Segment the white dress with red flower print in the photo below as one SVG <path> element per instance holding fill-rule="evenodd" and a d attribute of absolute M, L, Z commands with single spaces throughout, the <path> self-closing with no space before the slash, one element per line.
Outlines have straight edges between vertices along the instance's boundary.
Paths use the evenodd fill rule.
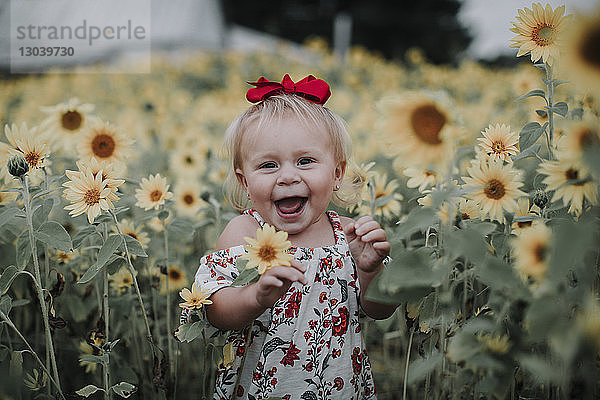
<path fill-rule="evenodd" d="M 336 243 L 330 246 L 311 248 L 292 247 L 289 252 L 307 267 L 307 284 L 293 283 L 286 294 L 253 322 L 251 340 L 247 340 L 250 326 L 240 331 L 228 331 L 227 342 L 232 343 L 236 356 L 232 367 L 228 368 L 221 365 L 218 370 L 214 399 L 265 399 L 269 397 L 279 397 L 289 400 L 354 399 L 359 400 L 376 399 L 370 364 L 360 332 L 359 315 L 359 286 L 356 267 L 345 238 L 339 217 L 333 210 L 326 212 L 332 225 Z M 212 293 L 220 288 L 231 285 L 238 274 L 235 259 L 246 252 L 243 244 L 212 253 L 203 257 L 195 277 L 196 284 Z M 255 210 L 247 210 L 243 213 L 253 216 L 262 227 L 264 220 Z"/>

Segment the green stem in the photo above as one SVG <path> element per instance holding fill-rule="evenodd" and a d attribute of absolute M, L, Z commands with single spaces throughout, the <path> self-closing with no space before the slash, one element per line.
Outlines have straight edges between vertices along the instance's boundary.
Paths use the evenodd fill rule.
<path fill-rule="evenodd" d="M 153 358 L 156 356 L 154 348 L 154 343 L 148 320 L 146 313 L 146 311 L 141 294 L 137 280 L 135 270 L 131 262 L 131 256 L 127 245 L 126 240 L 121 230 L 116 216 L 113 210 L 109 210 L 109 212 L 113 218 L 118 233 L 122 239 L 126 255 L 127 265 L 130 272 L 132 276 L 133 282 L 137 297 L 142 313 L 146 330 L 146 338 L 149 342 L 152 352 Z"/>
<path fill-rule="evenodd" d="M 163 221 L 164 245 L 165 256 L 165 260 L 167 267 L 167 275 L 165 280 L 166 284 L 166 300 L 167 306 L 166 310 L 167 340 L 167 346 L 169 365 L 169 379 L 172 380 L 173 378 L 173 343 L 171 331 L 172 328 L 171 323 L 171 303 L 169 282 L 170 278 L 169 269 L 169 257 L 168 236 L 168 232 L 165 221 Z"/>
<path fill-rule="evenodd" d="M 403 389 L 403 400 L 406 400 L 407 388 L 407 383 L 409 367 L 410 357 L 413 338 L 415 329 L 413 324 L 411 328 L 406 356 L 405 370 L 404 374 Z"/>
<path fill-rule="evenodd" d="M 44 364 L 40 359 L 37 354 L 30 345 L 25 338 L 18 329 L 13 323 L 7 315 L 0 311 L 0 318 L 10 326 L 16 333 L 19 337 L 24 343 L 28 349 L 40 366 L 57 389 L 59 394 L 62 399 L 66 400 L 64 395 L 59 385 L 52 376 Z"/>
<path fill-rule="evenodd" d="M 554 93 L 554 88 L 552 67 L 546 63 L 546 79 L 548 98 L 548 107 L 549 105 L 548 114 L 548 129 L 549 133 L 547 139 L 548 143 L 549 159 L 554 161 L 554 133 L 553 112 L 551 108 L 553 107 Z"/>
<path fill-rule="evenodd" d="M 36 240 L 34 235 L 32 218 L 31 201 L 29 190 L 28 176 L 26 175 L 20 178 L 24 191 L 24 200 L 27 224 L 28 225 L 29 237 L 33 260 L 35 277 L 34 284 L 40 304 L 46 341 L 46 349 L 49 354 L 51 367 L 58 388 L 60 389 L 60 383 L 53 344 L 49 322 L 47 306 L 44 298 L 43 289 L 41 285 L 41 275 L 37 252 Z"/>
<path fill-rule="evenodd" d="M 103 288 L 103 294 L 102 298 L 104 322 L 104 326 L 105 342 L 108 343 L 110 342 L 109 335 L 109 306 L 108 302 L 109 296 L 109 288 L 108 275 L 107 268 L 103 268 L 102 272 Z M 104 399 L 109 400 L 110 398 L 110 353 L 106 363 L 103 367 Z M 104 239 L 106 240 L 108 237 L 107 224 L 105 223 L 103 224 L 104 230 Z"/>

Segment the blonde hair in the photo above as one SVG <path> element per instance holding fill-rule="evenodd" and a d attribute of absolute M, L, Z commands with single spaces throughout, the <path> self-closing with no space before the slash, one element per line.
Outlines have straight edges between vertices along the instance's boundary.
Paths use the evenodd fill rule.
<path fill-rule="evenodd" d="M 226 196 L 236 210 L 241 211 L 248 208 L 249 202 L 242 187 L 235 174 L 236 169 L 242 168 L 243 159 L 242 150 L 242 141 L 244 134 L 251 126 L 259 131 L 266 125 L 279 122 L 286 117 L 293 116 L 310 128 L 319 127 L 325 127 L 330 136 L 335 163 L 345 163 L 347 170 L 351 165 L 351 139 L 346 129 L 346 124 L 343 119 L 325 107 L 311 102 L 293 94 L 281 93 L 270 97 L 252 106 L 233 121 L 228 128 L 225 135 L 224 148 L 226 156 L 230 163 L 230 169 L 224 185 Z M 356 179 L 344 180 L 339 191 L 334 191 L 332 200 L 337 206 L 348 207 L 356 203 L 357 198 L 356 193 L 359 185 L 361 190 L 364 182 L 357 183 Z"/>

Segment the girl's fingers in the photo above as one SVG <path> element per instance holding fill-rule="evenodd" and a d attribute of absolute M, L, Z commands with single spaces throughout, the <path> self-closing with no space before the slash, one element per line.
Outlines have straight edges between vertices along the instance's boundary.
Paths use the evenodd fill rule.
<path fill-rule="evenodd" d="M 366 242 L 378 242 L 385 241 L 386 239 L 386 234 L 384 230 L 380 228 L 370 231 L 361 237 L 361 241 Z"/>
<path fill-rule="evenodd" d="M 390 243 L 386 241 L 382 241 L 378 242 L 374 242 L 373 244 L 373 248 L 379 251 L 388 252 L 390 251 L 391 247 Z"/>
<path fill-rule="evenodd" d="M 356 234 L 360 236 L 364 235 L 371 231 L 378 229 L 382 229 L 381 228 L 378 222 L 371 219 L 370 219 L 357 226 L 356 230 Z"/>
<path fill-rule="evenodd" d="M 281 280 L 287 280 L 293 282 L 297 281 L 306 284 L 306 279 L 303 272 L 295 268 L 277 266 L 272 268 L 268 271 L 270 276 L 277 278 Z"/>

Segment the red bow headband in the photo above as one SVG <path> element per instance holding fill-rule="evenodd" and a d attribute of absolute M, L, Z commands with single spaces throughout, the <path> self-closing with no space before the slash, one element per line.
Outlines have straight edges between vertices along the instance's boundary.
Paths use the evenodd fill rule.
<path fill-rule="evenodd" d="M 322 105 L 327 101 L 331 94 L 329 86 L 324 80 L 318 79 L 311 75 L 309 75 L 296 83 L 295 84 L 287 73 L 281 83 L 269 81 L 261 76 L 257 82 L 246 82 L 257 87 L 248 90 L 246 94 L 247 100 L 253 103 L 259 102 L 271 96 L 281 92 L 296 94 L 314 103 Z"/>

